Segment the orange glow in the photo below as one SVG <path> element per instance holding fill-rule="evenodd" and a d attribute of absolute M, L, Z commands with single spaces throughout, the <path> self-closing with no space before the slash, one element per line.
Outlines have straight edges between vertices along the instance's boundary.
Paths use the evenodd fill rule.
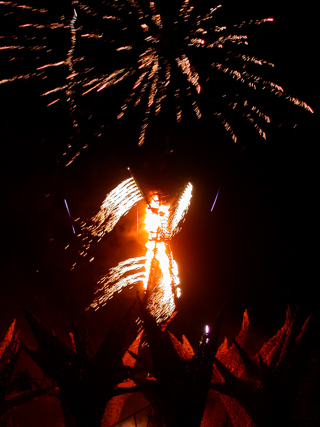
<path fill-rule="evenodd" d="M 113 297 L 115 292 L 121 292 L 124 287 L 142 283 L 144 290 L 149 292 L 147 308 L 154 318 L 159 322 L 166 320 L 172 315 L 175 309 L 175 298 L 180 298 L 181 290 L 179 286 L 178 267 L 173 257 L 171 246 L 171 239 L 179 231 L 177 227 L 179 223 L 185 215 L 188 209 L 192 194 L 192 185 L 188 182 L 178 199 L 171 203 L 165 201 L 162 195 L 158 193 L 150 194 L 148 198 L 149 202 L 146 207 L 144 224 L 147 235 L 145 255 L 128 259 L 119 263 L 116 267 L 111 268 L 108 274 L 100 279 L 98 283 L 101 287 L 97 291 L 98 296 L 90 306 L 96 309 L 104 305 Z M 101 237 L 103 233 L 112 229 L 118 219 L 123 215 L 142 198 L 142 192 L 132 178 L 115 188 L 106 198 L 97 215 L 93 218 L 94 226 L 85 227 L 91 234 Z M 125 199 L 118 194 L 123 194 L 125 188 Z M 131 200 L 130 207 L 126 205 L 128 200 Z M 131 192 L 135 194 L 133 199 Z M 115 199 L 117 203 L 113 204 Z"/>

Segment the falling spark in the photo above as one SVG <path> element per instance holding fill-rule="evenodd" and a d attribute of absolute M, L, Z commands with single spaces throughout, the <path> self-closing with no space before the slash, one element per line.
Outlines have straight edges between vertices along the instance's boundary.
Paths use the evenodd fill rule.
<path fill-rule="evenodd" d="M 149 235 L 145 246 L 146 250 L 145 255 L 120 262 L 116 267 L 111 268 L 108 274 L 100 279 L 98 283 L 97 297 L 90 306 L 96 309 L 106 304 L 117 292 L 121 292 L 125 287 L 140 283 L 148 294 L 147 308 L 157 322 L 161 322 L 169 318 L 175 310 L 175 298 L 179 298 L 181 294 L 180 283 L 177 264 L 173 257 L 170 243 L 172 238 L 178 231 L 177 226 L 185 216 L 189 206 L 192 195 L 192 186 L 189 182 L 182 191 L 179 197 L 171 203 L 167 203 L 162 195 L 158 193 L 151 193 L 147 199 L 145 218 L 145 229 Z M 121 194 L 130 182 L 131 193 L 136 193 L 133 199 L 141 200 L 143 193 L 139 191 L 138 185 L 134 183 L 134 178 L 130 178 L 120 185 L 107 196 L 98 214 L 93 219 L 95 223 L 98 217 L 98 228 L 86 227 L 93 235 L 102 235 L 113 228 L 115 224 L 112 211 L 117 211 L 116 216 L 117 220 L 128 211 L 128 206 L 119 207 L 126 204 L 126 200 L 131 197 L 127 191 L 125 198 Z M 117 200 L 116 207 L 113 200 Z"/>
<path fill-rule="evenodd" d="M 234 109 L 233 97 L 242 98 L 241 91 L 246 90 L 245 99 L 251 90 L 268 92 L 312 113 L 312 108 L 303 101 L 285 93 L 282 87 L 260 75 L 263 67 L 274 67 L 274 64 L 248 53 L 248 35 L 244 32 L 249 27 L 273 22 L 273 18 L 253 19 L 234 25 L 218 25 L 217 19 L 221 9 L 221 5 L 199 12 L 197 4 L 192 5 L 189 0 L 181 0 L 181 5 L 177 12 L 176 19 L 168 20 L 157 9 L 155 2 L 146 3 L 138 0 L 118 0 L 114 2 L 101 2 L 98 9 L 77 0 L 71 0 L 72 12 L 70 17 L 70 7 L 64 6 L 57 9 L 37 8 L 27 4 L 20 5 L 12 1 L 0 1 L 4 17 L 14 14 L 18 27 L 0 39 L 0 53 L 8 64 L 22 64 L 21 69 L 15 66 L 12 74 L 0 78 L 0 84 L 37 78 L 45 82 L 58 81 L 50 78 L 57 69 L 63 81 L 44 91 L 42 95 L 49 98 L 47 105 L 52 105 L 63 99 L 67 100 L 74 127 L 78 125 L 73 114 L 82 101 L 85 109 L 89 108 L 88 97 L 83 97 L 93 92 L 100 93 L 127 80 L 132 80 L 132 85 L 117 115 L 119 119 L 125 116 L 130 106 L 141 106 L 143 112 L 138 145 L 144 144 L 151 115 L 159 115 L 167 97 L 172 94 L 176 109 L 176 120 L 181 122 L 184 110 L 191 108 L 198 119 L 204 116 L 218 118 L 235 143 L 238 139 L 229 115 Z M 260 123 L 260 119 L 269 124 L 271 119 L 259 105 L 251 105 L 251 111 L 255 114 L 238 112 L 253 127 L 264 140 L 267 134 Z M 211 82 L 219 93 L 220 87 L 226 87 L 225 76 L 229 79 L 227 98 L 230 102 L 224 102 L 223 94 L 212 97 Z M 57 34 L 64 43 L 54 44 L 52 34 Z M 201 101 L 206 98 L 209 102 L 207 110 L 202 111 Z M 80 154 L 76 153 L 68 164 Z M 109 59 L 102 63 L 101 58 Z"/>
<path fill-rule="evenodd" d="M 73 223 L 70 212 L 67 201 L 68 200 L 64 199 L 65 206 L 67 210 L 68 215 L 71 223 L 73 234 L 77 235 L 76 234 L 76 233 Z"/>
<path fill-rule="evenodd" d="M 221 186 L 219 186 L 218 190 L 213 203 L 211 208 L 211 212 L 212 212 L 214 208 L 217 201 Z"/>

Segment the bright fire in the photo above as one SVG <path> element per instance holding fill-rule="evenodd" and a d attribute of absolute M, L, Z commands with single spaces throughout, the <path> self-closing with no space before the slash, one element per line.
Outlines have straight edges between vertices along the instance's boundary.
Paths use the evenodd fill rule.
<path fill-rule="evenodd" d="M 154 318 L 159 322 L 163 321 L 172 315 L 175 309 L 175 299 L 182 294 L 179 286 L 178 267 L 173 257 L 171 246 L 171 238 L 179 231 L 177 227 L 187 212 L 192 194 L 192 184 L 188 183 L 178 198 L 171 203 L 166 202 L 161 194 L 157 193 L 150 194 L 145 213 L 145 226 L 148 236 L 145 255 L 120 262 L 117 266 L 111 269 L 107 275 L 102 277 L 98 283 L 102 286 L 97 290 L 97 297 L 90 306 L 97 309 L 113 297 L 115 292 L 121 292 L 124 287 L 142 283 L 145 290 L 149 292 L 147 308 Z M 106 200 L 119 200 L 117 193 L 124 189 L 121 184 L 107 196 L 99 212 L 93 219 L 99 218 L 99 229 L 109 230 L 108 217 L 113 222 L 112 206 L 109 206 Z M 137 200 L 132 206 L 143 196 L 139 189 L 140 197 L 137 193 L 138 185 L 134 184 L 132 188 Z M 88 228 L 92 233 L 96 233 L 96 229 Z M 120 212 L 127 212 L 127 209 L 121 209 Z M 125 198 L 131 199 L 130 193 Z M 119 212 L 119 204 L 116 211 Z"/>

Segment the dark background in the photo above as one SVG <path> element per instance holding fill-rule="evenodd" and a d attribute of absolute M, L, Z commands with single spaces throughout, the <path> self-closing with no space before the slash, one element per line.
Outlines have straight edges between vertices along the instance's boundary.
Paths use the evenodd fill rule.
<path fill-rule="evenodd" d="M 140 254 L 143 249 L 141 235 L 137 238 L 135 209 L 119 222 L 115 230 L 91 250 L 95 260 L 92 264 L 78 255 L 82 243 L 73 233 L 64 202 L 67 200 L 73 220 L 90 218 L 98 209 L 105 195 L 127 176 L 126 166 L 131 166 L 144 189 L 158 189 L 174 195 L 186 181 L 191 180 L 194 190 L 190 208 L 181 231 L 173 240 L 174 256 L 179 265 L 182 293 L 180 314 L 188 326 L 187 335 L 194 339 L 200 336 L 206 323 L 212 322 L 222 304 L 226 301 L 223 328 L 223 333 L 232 339 L 240 327 L 243 311 L 247 308 L 252 327 L 251 347 L 255 349 L 283 325 L 287 304 L 294 310 L 298 306 L 301 323 L 309 314 L 314 313 L 312 331 L 319 325 L 317 256 L 318 248 L 316 212 L 318 189 L 318 94 L 316 20 L 315 5 L 304 1 L 298 8 L 287 1 L 258 4 L 226 2 L 223 8 L 235 18 L 273 17 L 275 22 L 258 31 L 252 41 L 258 56 L 270 58 L 276 65 L 276 80 L 287 92 L 311 105 L 315 112 L 313 116 L 298 108 L 276 111 L 284 115 L 271 126 L 266 142 L 250 134 L 235 145 L 217 124 L 193 120 L 176 125 L 156 121 L 150 126 L 144 146 L 137 149 L 138 128 L 134 114 L 101 130 L 93 124 L 73 137 L 67 108 L 63 103 L 46 108 L 37 82 L 15 82 L 0 86 L 2 110 L 0 135 L 2 151 L 1 156 L 2 187 L 1 202 L 1 268 L 0 331 L 2 336 L 15 317 L 24 343 L 34 343 L 23 316 L 22 308 L 27 308 L 66 340 L 71 321 L 80 321 L 87 326 L 95 344 L 99 343 L 106 331 L 135 298 L 135 290 L 126 290 L 98 312 L 86 309 L 92 300 L 97 280 L 119 261 Z M 65 158 L 72 158 L 73 150 L 88 145 L 69 167 L 65 167 Z M 116 88 L 110 90 L 109 103 L 117 105 L 120 96 Z M 217 204 L 211 213 L 211 206 L 220 187 Z M 318 346 L 316 334 L 310 334 L 310 341 Z M 73 224 L 79 233 L 79 221 Z M 96 99 L 99 109 L 103 101 Z"/>

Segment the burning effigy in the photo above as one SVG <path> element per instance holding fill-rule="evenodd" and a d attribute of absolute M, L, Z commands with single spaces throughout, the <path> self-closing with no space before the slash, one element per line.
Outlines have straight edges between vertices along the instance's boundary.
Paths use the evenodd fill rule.
<path fill-rule="evenodd" d="M 169 201 L 159 192 L 152 192 L 147 195 L 141 189 L 132 175 L 131 177 L 121 183 L 105 197 L 99 211 L 92 219 L 90 225 L 85 224 L 81 227 L 100 240 L 105 234 L 113 229 L 121 217 L 125 214 L 141 200 L 146 201 L 144 226 L 148 236 L 145 246 L 145 254 L 122 261 L 116 266 L 110 269 L 109 273 L 101 278 L 98 283 L 99 287 L 96 292 L 96 297 L 90 306 L 96 309 L 106 304 L 109 299 L 117 292 L 121 292 L 125 287 L 141 283 L 149 295 L 147 309 L 158 322 L 168 319 L 173 313 L 175 309 L 175 299 L 181 296 L 180 281 L 178 275 L 178 266 L 173 257 L 171 246 L 171 239 L 179 230 L 178 225 L 185 216 L 189 206 L 192 195 L 192 183 L 187 183 L 177 197 Z"/>

